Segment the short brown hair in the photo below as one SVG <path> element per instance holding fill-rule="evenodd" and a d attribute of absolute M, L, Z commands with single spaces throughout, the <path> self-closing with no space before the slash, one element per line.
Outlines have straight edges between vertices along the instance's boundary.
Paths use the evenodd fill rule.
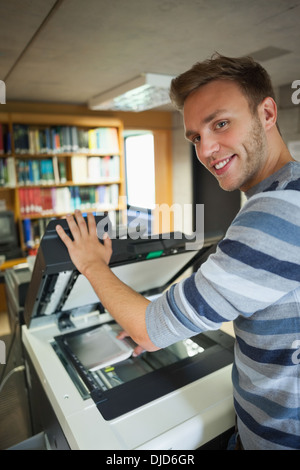
<path fill-rule="evenodd" d="M 251 111 L 255 113 L 259 104 L 265 98 L 269 96 L 275 100 L 275 95 L 270 77 L 265 69 L 251 57 L 231 58 L 215 53 L 211 58 L 195 64 L 187 71 L 181 74 L 172 80 L 170 90 L 170 97 L 172 102 L 177 109 L 182 110 L 186 99 L 189 94 L 205 84 L 215 80 L 230 80 L 234 81 L 238 84 L 248 100 Z"/>

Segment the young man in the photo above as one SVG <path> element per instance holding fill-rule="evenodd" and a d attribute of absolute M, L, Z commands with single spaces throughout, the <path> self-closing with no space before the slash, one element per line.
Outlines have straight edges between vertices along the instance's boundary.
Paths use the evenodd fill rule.
<path fill-rule="evenodd" d="M 261 66 L 249 58 L 232 59 L 216 55 L 210 60 L 196 64 L 190 70 L 173 80 L 170 95 L 176 106 L 183 111 L 186 137 L 195 145 L 198 159 L 217 179 L 224 190 L 230 191 L 238 188 L 245 192 L 247 201 L 229 228 L 225 237 L 219 244 L 216 252 L 190 277 L 174 286 L 160 298 L 151 303 L 118 280 L 108 267 L 111 254 L 111 242 L 107 238 L 103 245 L 99 243 L 93 216 L 88 217 L 88 229 L 80 213 L 75 214 L 78 226 L 70 215 L 67 219 L 75 241 L 70 239 L 58 225 L 58 232 L 68 249 L 74 264 L 89 280 L 105 307 L 128 334 L 143 348 L 152 351 L 203 331 L 219 328 L 225 321 L 233 321 L 236 335 L 235 358 L 233 369 L 234 402 L 240 439 L 244 449 L 300 449 L 300 366 L 298 352 L 300 340 L 300 164 L 293 160 L 282 139 L 276 124 L 277 110 L 269 76 Z"/>

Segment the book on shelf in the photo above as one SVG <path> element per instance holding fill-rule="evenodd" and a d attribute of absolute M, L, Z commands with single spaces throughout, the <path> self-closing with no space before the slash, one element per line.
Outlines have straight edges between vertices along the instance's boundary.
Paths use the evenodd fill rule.
<path fill-rule="evenodd" d="M 7 172 L 7 186 L 15 187 L 16 185 L 16 174 L 15 161 L 13 157 L 8 157 L 6 158 Z"/>
<path fill-rule="evenodd" d="M 72 212 L 76 209 L 80 209 L 81 211 L 92 210 L 98 211 L 102 210 L 117 209 L 119 202 L 119 184 L 113 184 L 109 185 L 89 186 L 53 187 L 19 187 L 20 212 L 22 217 L 38 215 L 45 216 L 45 215 L 64 214 Z"/>
<path fill-rule="evenodd" d="M 67 180 L 67 170 L 66 161 L 64 160 L 59 159 L 58 161 L 58 165 L 59 173 L 60 183 L 65 183 Z"/>
<path fill-rule="evenodd" d="M 30 249 L 39 246 L 40 242 L 48 224 L 51 218 L 44 218 L 40 219 L 25 219 L 22 221 L 23 225 L 23 232 L 24 240 L 26 247 Z"/>
<path fill-rule="evenodd" d="M 59 169 L 57 156 L 53 156 L 52 161 L 53 168 L 53 172 L 54 180 L 55 184 L 59 184 L 60 182 L 60 180 Z"/>
<path fill-rule="evenodd" d="M 4 142 L 3 127 L 1 122 L 0 125 L 0 155 L 3 155 L 4 153 Z"/>
<path fill-rule="evenodd" d="M 13 137 L 14 141 L 15 153 L 19 154 L 20 153 L 28 153 L 29 149 L 29 136 L 27 130 L 28 126 L 26 125 L 18 124 L 14 124 L 13 127 Z"/>
<path fill-rule="evenodd" d="M 71 161 L 72 181 L 75 183 L 83 183 L 87 182 L 87 156 L 83 155 L 77 155 L 71 157 Z"/>
<path fill-rule="evenodd" d="M 17 159 L 18 181 L 19 185 L 44 185 L 58 183 L 60 182 L 56 180 L 56 176 L 59 181 L 59 172 L 57 176 L 55 173 L 54 162 L 53 158 L 44 159 L 32 159 L 25 158 L 21 159 Z"/>
<path fill-rule="evenodd" d="M 67 170 L 66 163 L 65 159 L 62 159 L 54 155 L 52 160 L 53 166 L 53 171 L 55 184 L 62 184 L 67 182 Z"/>
<path fill-rule="evenodd" d="M 100 181 L 112 181 L 119 180 L 120 176 L 120 159 L 119 155 L 95 156 L 76 155 L 71 157 L 71 161 L 72 179 L 74 183 L 96 183 Z"/>
<path fill-rule="evenodd" d="M 116 128 L 110 128 L 104 127 L 106 128 L 102 128 L 90 129 L 88 132 L 88 148 L 91 153 L 112 154 L 118 154 L 119 150 L 118 133 Z"/>
<path fill-rule="evenodd" d="M 1 187 L 6 186 L 8 178 L 7 169 L 6 160 L 1 158 L 0 161 L 0 185 Z"/>
<path fill-rule="evenodd" d="M 107 155 L 107 156 L 102 157 L 100 164 L 100 178 L 103 179 L 110 179 L 119 178 L 119 175 L 118 166 L 113 164 L 120 157 L 116 156 L 111 156 Z"/>
<path fill-rule="evenodd" d="M 11 135 L 9 131 L 8 126 L 7 124 L 0 123 L 0 156 L 4 154 L 11 154 L 11 149 L 12 151 L 11 144 Z"/>
<path fill-rule="evenodd" d="M 8 157 L 4 158 L 0 158 L 0 187 L 15 187 L 16 183 L 16 172 L 14 158 L 12 157 Z"/>
<path fill-rule="evenodd" d="M 15 146 L 15 154 L 26 154 L 65 153 L 87 152 L 91 153 L 110 154 L 118 154 L 119 150 L 118 129 L 113 127 L 107 127 L 90 129 L 80 128 L 76 126 L 35 126 L 15 123 L 13 126 L 13 135 Z"/>

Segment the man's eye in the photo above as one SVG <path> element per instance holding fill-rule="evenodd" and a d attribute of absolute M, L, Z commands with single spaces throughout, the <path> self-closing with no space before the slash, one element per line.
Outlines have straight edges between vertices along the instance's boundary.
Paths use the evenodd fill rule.
<path fill-rule="evenodd" d="M 218 128 L 222 128 L 226 126 L 228 122 L 229 121 L 223 121 L 219 122 L 216 126 Z"/>
<path fill-rule="evenodd" d="M 194 137 L 192 141 L 193 141 L 194 145 L 195 144 L 200 142 L 200 136 L 199 135 L 195 137 Z"/>

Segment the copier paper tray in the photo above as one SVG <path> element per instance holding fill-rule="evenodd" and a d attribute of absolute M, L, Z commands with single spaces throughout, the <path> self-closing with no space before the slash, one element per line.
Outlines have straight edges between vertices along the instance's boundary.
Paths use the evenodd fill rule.
<path fill-rule="evenodd" d="M 59 222 L 67 230 L 66 221 L 52 221 L 48 226 L 40 246 L 26 300 L 24 312 L 26 327 L 30 330 L 47 324 L 51 318 L 57 321 L 60 333 L 52 337 L 51 345 L 80 394 L 83 400 L 92 398 L 102 416 L 107 421 L 125 414 L 229 365 L 233 362 L 233 338 L 222 331 L 204 333 L 155 352 L 145 352 L 137 357 L 132 357 L 133 343 L 129 345 L 115 338 L 120 328 L 104 310 L 102 305 L 86 278 L 79 273 L 71 262 L 66 248 L 56 233 L 55 226 Z M 135 240 L 128 239 L 113 239 L 113 253 L 110 264 L 111 269 L 119 278 L 137 291 L 148 297 L 158 295 L 181 275 L 186 269 L 204 261 L 220 237 L 207 237 L 199 250 L 192 251 L 186 248 L 186 242 L 191 241 L 175 233 L 166 238 L 161 236 L 157 239 L 148 238 Z M 99 320 L 85 328 L 83 321 L 80 328 L 76 327 L 74 319 L 89 315 L 97 309 Z M 107 357 L 113 345 L 119 347 L 118 363 L 113 356 Z M 111 347 L 101 348 L 108 335 L 111 339 Z"/>

